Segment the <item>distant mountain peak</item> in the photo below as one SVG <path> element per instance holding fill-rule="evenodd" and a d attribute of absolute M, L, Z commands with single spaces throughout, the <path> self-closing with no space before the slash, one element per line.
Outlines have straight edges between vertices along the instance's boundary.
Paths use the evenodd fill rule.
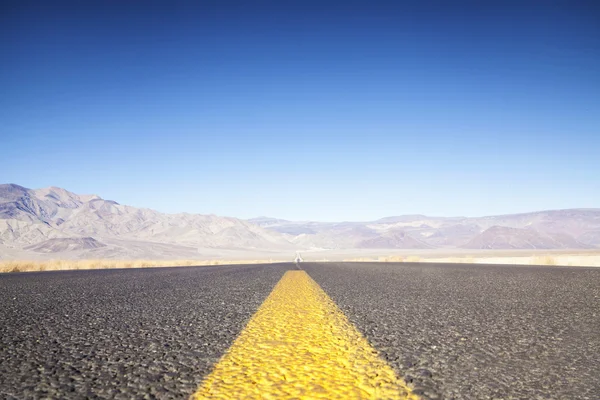
<path fill-rule="evenodd" d="M 96 195 L 79 195 L 62 188 L 52 186 L 40 189 L 29 189 L 14 185 L 0 185 L 0 242 L 28 251 L 57 252 L 80 252 L 82 258 L 86 254 L 93 258 L 113 252 L 120 254 L 134 252 L 139 258 L 148 253 L 139 253 L 139 243 L 149 243 L 143 248 L 152 250 L 159 244 L 167 248 L 179 247 L 197 253 L 198 247 L 222 249 L 292 249 L 293 245 L 281 234 L 268 231 L 246 221 L 230 217 L 220 217 L 215 215 L 183 214 L 166 214 L 151 210 L 125 206 L 111 200 L 104 200 Z"/>
<path fill-rule="evenodd" d="M 17 195 L 22 195 L 28 192 L 29 189 L 19 185 L 10 183 L 11 184 L 0 184 L 0 199 L 8 195 L 8 194 Z"/>
<path fill-rule="evenodd" d="M 197 255 L 199 248 L 232 250 L 254 249 L 273 250 L 324 249 L 414 249 L 451 248 L 494 249 L 567 249 L 600 247 L 600 209 L 566 209 L 483 217 L 432 217 L 420 214 L 393 216 L 369 222 L 333 222 L 293 221 L 263 216 L 246 220 L 229 217 L 185 213 L 167 214 L 153 210 L 128 206 L 93 195 L 79 195 L 62 188 L 54 186 L 32 190 L 16 184 L 0 184 L 0 243 L 26 251 L 65 252 L 81 257 L 98 258 L 116 256 L 123 257 L 147 257 L 169 251 Z"/>

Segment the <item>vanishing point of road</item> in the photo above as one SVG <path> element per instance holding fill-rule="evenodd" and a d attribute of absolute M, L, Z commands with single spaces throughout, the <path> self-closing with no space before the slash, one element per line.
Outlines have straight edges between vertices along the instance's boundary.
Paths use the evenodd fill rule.
<path fill-rule="evenodd" d="M 0 275 L 0 399 L 57 398 L 64 399 L 273 398 L 504 399 L 600 399 L 600 268 L 386 263 L 305 263 L 289 264 L 22 273 Z"/>

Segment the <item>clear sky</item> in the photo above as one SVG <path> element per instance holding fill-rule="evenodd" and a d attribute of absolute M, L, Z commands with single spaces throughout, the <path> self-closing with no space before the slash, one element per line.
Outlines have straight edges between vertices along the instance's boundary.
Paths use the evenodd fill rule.
<path fill-rule="evenodd" d="M 419 213 L 448 216 L 474 216 L 571 207 L 600 207 L 600 5 L 593 1 L 407 1 L 226 1 L 41 1 L 37 2 L 10 0 L 0 4 L 0 183 L 15 183 L 31 188 L 58 186 L 77 193 L 93 193 L 125 204 L 168 212 L 211 213 L 245 218 L 263 215 L 291 219 L 336 220 L 368 220 L 386 216 Z"/>

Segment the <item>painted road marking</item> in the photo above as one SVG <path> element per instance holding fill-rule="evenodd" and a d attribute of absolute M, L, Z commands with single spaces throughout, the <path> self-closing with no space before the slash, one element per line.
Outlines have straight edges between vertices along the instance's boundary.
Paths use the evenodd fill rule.
<path fill-rule="evenodd" d="M 382 359 L 314 280 L 304 271 L 287 271 L 235 341 L 191 399 L 277 398 L 326 399 L 343 398 L 404 399 L 417 400 L 418 398 Z"/>

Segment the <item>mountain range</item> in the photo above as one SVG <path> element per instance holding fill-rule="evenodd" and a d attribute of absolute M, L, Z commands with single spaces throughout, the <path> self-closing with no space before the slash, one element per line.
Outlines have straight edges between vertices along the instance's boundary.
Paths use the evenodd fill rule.
<path fill-rule="evenodd" d="M 483 217 L 432 217 L 421 215 L 394 216 L 368 222 L 337 222 L 291 221 L 266 217 L 245 220 L 237 218 L 184 213 L 167 214 L 152 210 L 127 206 L 95 195 L 78 195 L 61 188 L 28 189 L 15 184 L 1 184 L 0 189 L 0 257 L 47 255 L 76 258 L 149 258 L 209 256 L 217 257 L 238 252 L 252 251 L 266 253 L 335 249 L 440 249 L 588 249 L 600 247 L 600 209 L 568 209 Z"/>
<path fill-rule="evenodd" d="M 296 222 L 262 217 L 249 220 L 266 229 L 284 234 L 288 240 L 302 247 L 355 248 L 422 249 L 445 248 L 480 249 L 588 249 L 600 247 L 600 209 L 568 209 L 483 217 L 431 217 L 423 215 L 409 215 L 383 218 L 373 222 L 348 222 L 338 223 Z"/>

